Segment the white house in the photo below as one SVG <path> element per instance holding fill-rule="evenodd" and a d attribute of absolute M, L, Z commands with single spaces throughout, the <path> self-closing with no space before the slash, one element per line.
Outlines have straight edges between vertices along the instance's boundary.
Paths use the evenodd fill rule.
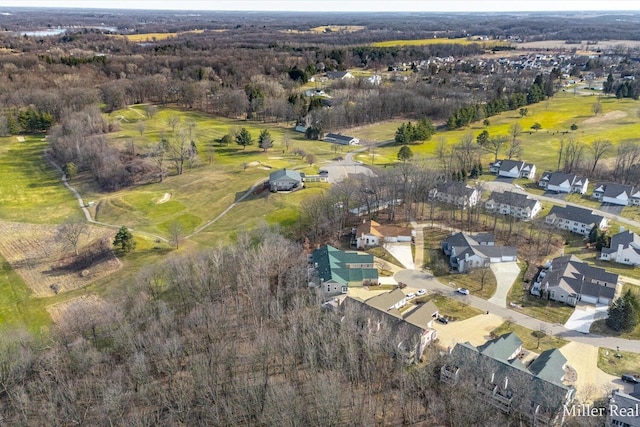
<path fill-rule="evenodd" d="M 610 248 L 602 248 L 600 259 L 603 260 L 611 261 L 623 264 L 636 266 L 640 265 L 640 236 L 630 231 L 622 231 L 611 237 Z"/>
<path fill-rule="evenodd" d="M 587 237 L 595 224 L 598 228 L 603 229 L 608 227 L 608 220 L 602 216 L 594 214 L 591 210 L 570 206 L 563 207 L 559 206 L 553 206 L 549 213 L 545 218 L 545 222 L 560 229 L 567 230 Z"/>
<path fill-rule="evenodd" d="M 636 189 L 632 186 L 612 183 L 608 184 L 597 184 L 591 197 L 604 203 L 607 203 L 624 206 L 636 205 L 640 205 L 640 189 Z"/>
<path fill-rule="evenodd" d="M 523 220 L 528 220 L 533 218 L 541 211 L 542 207 L 538 200 L 530 198 L 525 194 L 507 191 L 502 193 L 498 192 L 492 192 L 489 198 L 485 203 L 485 209 L 494 213 L 506 215 L 510 215 Z"/>
<path fill-rule="evenodd" d="M 487 233 L 483 233 L 473 236 L 460 232 L 451 235 L 441 243 L 442 251 L 449 257 L 450 267 L 461 273 L 466 272 L 474 268 L 486 267 L 493 263 L 508 262 L 517 260 L 517 251 L 515 247 L 496 246 L 494 235 Z"/>
<path fill-rule="evenodd" d="M 330 71 L 326 73 L 326 77 L 329 79 L 334 80 L 338 80 L 353 79 L 354 77 L 350 72 L 344 71 Z"/>
<path fill-rule="evenodd" d="M 527 178 L 532 180 L 535 176 L 536 168 L 534 164 L 521 161 L 511 160 L 506 159 L 504 160 L 500 160 L 490 165 L 490 172 L 496 173 L 499 176 L 511 178 Z"/>
<path fill-rule="evenodd" d="M 429 196 L 441 202 L 449 204 L 455 204 L 460 207 L 465 208 L 475 206 L 480 199 L 480 192 L 474 187 L 469 186 L 463 182 L 451 181 L 449 182 L 437 183 L 436 187 L 429 192 Z"/>
<path fill-rule="evenodd" d="M 411 242 L 415 232 L 410 228 L 391 225 L 381 225 L 377 222 L 372 220 L 363 220 L 365 221 L 352 231 L 352 239 L 351 244 L 356 246 L 359 249 L 377 246 L 384 242 L 388 243 L 401 242 Z"/>
<path fill-rule="evenodd" d="M 584 194 L 587 190 L 589 180 L 585 177 L 581 177 L 574 174 L 570 174 L 559 172 L 544 172 L 538 183 L 539 186 L 548 190 L 549 191 L 553 191 L 561 193 L 575 193 Z"/>
<path fill-rule="evenodd" d="M 538 275 L 530 291 L 534 295 L 547 297 L 552 300 L 565 303 L 574 307 L 580 301 L 591 304 L 610 304 L 619 292 L 618 275 L 610 273 L 603 269 L 594 267 L 574 256 L 573 255 L 554 258 Z"/>
<path fill-rule="evenodd" d="M 340 134 L 329 133 L 324 136 L 324 141 L 344 145 L 359 145 L 359 139 L 354 137 Z"/>

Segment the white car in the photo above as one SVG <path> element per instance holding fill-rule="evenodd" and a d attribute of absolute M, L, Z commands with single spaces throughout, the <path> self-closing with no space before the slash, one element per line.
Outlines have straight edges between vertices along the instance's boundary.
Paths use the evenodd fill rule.
<path fill-rule="evenodd" d="M 409 300 L 414 298 L 417 296 L 413 293 L 410 293 L 406 295 L 406 299 Z"/>
<path fill-rule="evenodd" d="M 464 288 L 458 288 L 457 287 L 456 292 L 463 295 L 469 295 L 470 293 L 468 289 Z"/>
<path fill-rule="evenodd" d="M 427 293 L 426 289 L 421 289 L 416 292 L 417 297 L 418 296 L 422 296 L 426 294 Z"/>

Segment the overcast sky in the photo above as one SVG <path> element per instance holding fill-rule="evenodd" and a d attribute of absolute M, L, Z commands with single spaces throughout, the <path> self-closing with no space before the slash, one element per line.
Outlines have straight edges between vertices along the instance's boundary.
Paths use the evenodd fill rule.
<path fill-rule="evenodd" d="M 79 8 L 142 9 L 201 10 L 238 10 L 307 11 L 311 12 L 316 11 L 338 12 L 343 11 L 358 11 L 371 12 L 380 11 L 464 12 L 515 11 L 544 11 L 573 10 L 577 11 L 598 10 L 640 10 L 640 1 L 632 0 L 541 0 L 534 1 L 524 0 L 396 0 L 219 0 L 93 0 L 1 0 L 0 11 L 4 6 L 27 7 L 75 7 Z"/>

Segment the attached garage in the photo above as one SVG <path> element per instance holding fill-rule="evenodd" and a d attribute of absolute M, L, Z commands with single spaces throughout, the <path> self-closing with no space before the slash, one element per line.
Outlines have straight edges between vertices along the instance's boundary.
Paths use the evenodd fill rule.
<path fill-rule="evenodd" d="M 594 296 L 584 295 L 584 293 L 581 297 L 580 301 L 585 303 L 596 304 L 598 301 L 598 297 Z"/>
<path fill-rule="evenodd" d="M 600 297 L 599 297 L 598 301 L 601 305 L 602 304 L 610 305 L 612 301 L 610 298 Z"/>

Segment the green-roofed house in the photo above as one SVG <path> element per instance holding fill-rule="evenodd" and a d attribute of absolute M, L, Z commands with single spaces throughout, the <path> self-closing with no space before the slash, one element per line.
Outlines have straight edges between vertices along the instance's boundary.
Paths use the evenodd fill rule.
<path fill-rule="evenodd" d="M 317 275 L 318 283 L 325 295 L 330 295 L 343 293 L 347 293 L 349 286 L 364 286 L 378 284 L 378 271 L 374 266 L 374 260 L 372 255 L 353 251 L 343 251 L 329 245 L 326 245 L 314 251 L 311 257 L 314 268 Z"/>
<path fill-rule="evenodd" d="M 469 390 L 475 389 L 482 401 L 504 412 L 519 415 L 528 420 L 531 425 L 542 426 L 561 425 L 564 420 L 564 406 L 568 407 L 575 396 L 575 388 L 563 382 L 567 360 L 557 348 L 545 351 L 526 367 L 518 357 L 522 349 L 522 342 L 515 334 L 511 333 L 492 340 L 481 346 L 475 347 L 469 343 L 457 344 L 447 357 L 445 364 L 441 369 L 440 376 L 441 381 L 454 386 L 466 385 Z"/>
<path fill-rule="evenodd" d="M 304 178 L 304 174 L 294 170 L 282 169 L 283 170 L 278 170 L 271 173 L 269 179 L 269 183 L 270 191 L 274 192 L 283 191 L 291 191 L 303 187 Z"/>

